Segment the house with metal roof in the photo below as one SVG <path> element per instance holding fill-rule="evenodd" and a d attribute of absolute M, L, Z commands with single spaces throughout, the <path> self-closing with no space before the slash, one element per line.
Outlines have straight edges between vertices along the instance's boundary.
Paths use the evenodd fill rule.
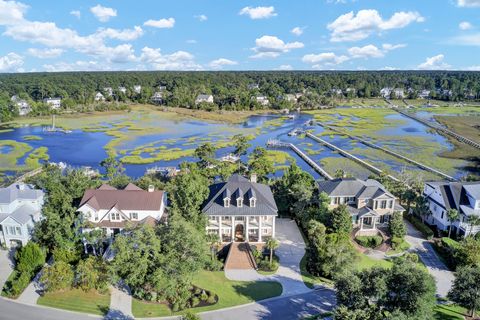
<path fill-rule="evenodd" d="M 438 181 L 436 182 L 426 182 L 424 186 L 423 195 L 427 202 L 431 214 L 425 219 L 428 224 L 436 226 L 439 230 L 446 231 L 451 227 L 453 232 L 458 235 L 465 236 L 476 234 L 480 231 L 480 226 L 476 226 L 469 223 L 470 217 L 475 216 L 480 217 L 480 182 L 456 182 Z M 447 212 L 450 209 L 456 209 L 459 213 L 459 218 L 453 222 L 448 221 Z"/>
<path fill-rule="evenodd" d="M 208 216 L 207 233 L 213 233 L 218 235 L 222 242 L 265 242 L 268 238 L 275 237 L 275 220 L 278 210 L 271 190 L 268 185 L 257 183 L 255 174 L 250 180 L 240 175 L 236 174 L 230 177 L 227 181 L 214 184 L 210 186 L 210 194 L 203 207 L 202 212 Z"/>
<path fill-rule="evenodd" d="M 399 205 L 397 199 L 379 182 L 373 179 L 363 180 L 352 178 L 340 178 L 336 179 L 323 181 L 318 182 L 320 192 L 325 192 L 330 198 L 329 208 L 332 209 L 345 204 L 352 217 L 352 223 L 362 232 L 376 231 L 377 228 L 386 226 L 394 212 L 403 212 L 404 208 Z"/>
<path fill-rule="evenodd" d="M 83 218 L 87 223 L 87 227 L 82 231 L 87 232 L 94 229 L 101 229 L 105 231 L 106 235 L 111 236 L 119 233 L 129 225 L 134 226 L 138 224 L 144 224 L 155 225 L 162 219 L 165 209 L 165 195 L 164 191 L 154 190 L 153 185 L 146 191 L 131 183 L 124 188 L 120 190 L 106 184 L 104 184 L 97 189 L 90 189 L 86 190 L 77 211 L 81 213 Z"/>
<path fill-rule="evenodd" d="M 41 220 L 41 211 L 44 201 L 44 192 L 35 188 L 31 185 L 20 183 L 15 183 L 5 188 L 0 188 L 0 243 L 8 248 L 27 244 L 31 237 L 35 223 Z"/>

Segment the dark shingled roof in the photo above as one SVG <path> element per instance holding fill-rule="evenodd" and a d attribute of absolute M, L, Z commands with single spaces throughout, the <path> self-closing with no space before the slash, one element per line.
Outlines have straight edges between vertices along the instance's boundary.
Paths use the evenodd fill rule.
<path fill-rule="evenodd" d="M 441 181 L 437 182 L 427 182 L 427 184 L 434 187 L 438 187 L 441 193 L 442 197 L 444 201 L 445 209 L 456 209 L 465 214 L 470 215 L 480 215 L 480 210 L 470 209 L 469 210 L 468 205 L 467 192 L 477 200 L 480 196 L 480 182 L 450 182 Z"/>
<path fill-rule="evenodd" d="M 90 189 L 86 190 L 80 203 L 80 207 L 86 204 L 97 210 L 109 210 L 114 207 L 118 208 L 120 210 L 159 210 L 161 207 L 164 195 L 163 191 L 158 191 L 148 192 L 130 183 L 125 189 L 119 190 L 107 185 L 103 185 L 97 189 Z"/>
<path fill-rule="evenodd" d="M 376 198 L 385 195 L 389 197 L 394 198 L 394 196 L 386 190 L 384 186 L 377 181 L 372 179 L 369 179 L 365 181 L 353 178 L 340 178 L 336 179 L 323 181 L 318 182 L 320 192 L 324 192 L 333 197 L 345 197 L 368 198 Z"/>
<path fill-rule="evenodd" d="M 258 183 L 254 183 L 243 177 L 237 174 L 230 177 L 226 182 L 217 183 L 210 186 L 210 193 L 208 198 L 206 201 L 202 211 L 208 215 L 223 215 L 227 216 L 244 215 L 277 215 L 278 210 L 272 193 L 270 187 L 266 185 Z M 240 191 L 243 198 L 243 205 L 238 208 L 236 199 Z M 224 199 L 225 195 L 230 195 L 231 201 L 229 207 L 225 207 L 223 199 Z M 250 207 L 249 199 L 252 194 L 256 199 L 256 203 L 255 207 Z"/>

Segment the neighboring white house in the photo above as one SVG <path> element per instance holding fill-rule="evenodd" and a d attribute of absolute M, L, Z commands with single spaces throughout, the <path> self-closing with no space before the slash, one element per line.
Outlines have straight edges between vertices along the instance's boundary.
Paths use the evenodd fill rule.
<path fill-rule="evenodd" d="M 404 89 L 400 88 L 395 88 L 393 91 L 394 95 L 397 99 L 401 99 L 405 98 L 405 93 Z"/>
<path fill-rule="evenodd" d="M 108 96 L 113 96 L 113 89 L 110 87 L 104 87 L 103 90 Z"/>
<path fill-rule="evenodd" d="M 352 178 L 341 178 L 337 179 L 318 182 L 320 192 L 324 192 L 329 196 L 330 200 L 329 208 L 334 209 L 340 205 L 345 204 L 352 217 L 352 222 L 354 226 L 359 228 L 360 232 L 368 234 L 370 232 L 376 232 L 378 227 L 385 227 L 390 219 L 391 215 L 395 212 L 403 212 L 404 208 L 399 205 L 395 196 L 388 192 L 384 186 L 376 180 L 369 179 L 365 181 Z"/>
<path fill-rule="evenodd" d="M 15 95 L 11 97 L 11 101 L 15 103 L 18 109 L 19 114 L 20 116 L 24 116 L 31 112 L 31 107 L 27 101 L 19 98 Z"/>
<path fill-rule="evenodd" d="M 343 91 L 340 89 L 336 88 L 332 88 L 330 91 L 333 96 L 341 96 L 343 95 Z"/>
<path fill-rule="evenodd" d="M 147 192 L 131 183 L 124 188 L 120 190 L 105 184 L 97 189 L 90 189 L 86 190 L 77 211 L 81 213 L 88 225 L 83 232 L 95 229 L 103 229 L 108 236 L 112 236 L 120 232 L 129 225 L 144 224 L 154 225 L 164 216 L 166 196 L 164 192 L 155 190 L 152 185 Z"/>
<path fill-rule="evenodd" d="M 49 108 L 56 110 L 60 108 L 61 106 L 61 98 L 57 97 L 53 98 L 46 98 L 42 101 L 45 103 L 51 107 Z"/>
<path fill-rule="evenodd" d="M 480 216 L 480 182 L 426 182 L 424 186 L 423 196 L 427 200 L 431 215 L 426 218 L 426 222 L 437 227 L 440 230 L 447 231 L 450 225 L 452 226 L 452 232 L 462 236 L 467 236 L 471 234 L 477 234 L 480 230 L 480 226 L 472 226 L 468 221 L 470 216 Z M 459 213 L 459 218 L 452 223 L 448 221 L 447 212 L 450 209 L 456 209 Z"/>
<path fill-rule="evenodd" d="M 385 98 L 389 99 L 392 91 L 392 88 L 387 87 L 380 89 L 380 95 L 384 98 Z"/>
<path fill-rule="evenodd" d="M 133 87 L 133 91 L 138 94 L 142 93 L 141 92 L 141 88 L 142 89 L 141 85 L 134 85 Z"/>
<path fill-rule="evenodd" d="M 154 93 L 151 98 L 151 101 L 156 104 L 162 104 L 163 102 L 163 96 L 162 92 L 157 91 L 157 92 Z"/>
<path fill-rule="evenodd" d="M 284 99 L 289 102 L 296 103 L 297 103 L 298 98 L 297 97 L 295 94 L 286 94 Z"/>
<path fill-rule="evenodd" d="M 118 91 L 124 94 L 127 92 L 127 88 L 123 86 L 119 86 L 118 89 Z"/>
<path fill-rule="evenodd" d="M 35 223 L 41 220 L 41 211 L 44 201 L 44 192 L 24 183 L 15 183 L 5 188 L 0 188 L 0 243 L 8 248 L 26 244 L 30 240 Z"/>
<path fill-rule="evenodd" d="M 257 83 L 250 83 L 252 84 L 248 84 L 248 86 L 247 86 L 249 90 L 252 90 L 259 89 L 259 84 Z"/>
<path fill-rule="evenodd" d="M 214 101 L 214 99 L 212 95 L 200 94 L 196 97 L 195 104 L 206 103 L 213 103 Z"/>
<path fill-rule="evenodd" d="M 96 102 L 103 101 L 101 102 L 105 101 L 105 98 L 103 94 L 99 92 L 98 91 L 95 95 L 94 99 Z"/>
<path fill-rule="evenodd" d="M 258 103 L 263 106 L 268 106 L 270 104 L 269 99 L 265 96 L 256 96 L 255 98 L 257 103 Z"/>
<path fill-rule="evenodd" d="M 430 92 L 431 94 L 430 90 L 422 89 L 424 90 L 422 90 L 418 93 L 418 97 L 422 99 L 428 99 L 430 96 Z"/>
<path fill-rule="evenodd" d="M 257 183 L 254 175 L 250 181 L 242 176 L 235 174 L 229 178 L 226 182 L 221 182 L 210 186 L 210 194 L 202 210 L 208 217 L 208 223 L 205 231 L 210 234 L 217 234 L 222 242 L 265 242 L 268 238 L 275 237 L 275 221 L 278 210 L 271 190 L 268 185 Z"/>

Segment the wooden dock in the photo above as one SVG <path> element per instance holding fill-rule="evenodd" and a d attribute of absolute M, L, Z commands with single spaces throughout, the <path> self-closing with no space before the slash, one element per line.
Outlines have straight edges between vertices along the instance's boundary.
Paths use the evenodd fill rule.
<path fill-rule="evenodd" d="M 382 151 L 393 156 L 415 165 L 427 171 L 432 172 L 448 180 L 453 181 L 458 181 L 453 177 L 448 175 L 438 170 L 423 164 L 419 162 L 404 156 L 396 152 L 380 146 L 366 140 L 362 138 L 355 136 L 332 127 L 318 122 L 318 125 L 330 130 L 346 136 L 353 140 L 357 141 L 369 147 L 377 149 Z"/>
<path fill-rule="evenodd" d="M 325 178 L 329 180 L 333 180 L 333 177 L 327 172 L 318 164 L 301 150 L 293 144 L 292 143 L 288 143 L 282 142 L 278 140 L 269 140 L 267 143 L 267 147 L 272 148 L 287 148 L 292 150 L 308 164 L 317 172 Z"/>
<path fill-rule="evenodd" d="M 401 110 L 397 107 L 393 107 L 392 109 L 405 116 L 425 125 L 436 130 L 440 133 L 450 136 L 463 143 L 471 146 L 475 148 L 480 149 L 480 143 L 477 142 L 463 136 L 451 130 L 439 125 L 418 117 L 408 112 Z"/>
<path fill-rule="evenodd" d="M 346 157 L 360 164 L 376 174 L 380 174 L 385 173 L 380 169 L 363 160 L 344 150 L 322 139 L 317 136 L 308 132 L 307 131 L 306 136 L 326 146 L 331 149 L 331 150 L 336 151 Z M 399 182 L 399 181 L 396 177 L 389 175 L 387 175 L 389 178 L 395 181 Z"/>

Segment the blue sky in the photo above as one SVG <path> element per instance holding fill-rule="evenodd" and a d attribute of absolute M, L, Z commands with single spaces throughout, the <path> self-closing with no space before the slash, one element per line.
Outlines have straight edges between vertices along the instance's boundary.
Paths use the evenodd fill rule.
<path fill-rule="evenodd" d="M 344 70 L 441 69 L 480 70 L 480 0 L 317 0 L 245 1 L 241 0 L 111 1 L 0 1 L 0 72 L 95 70 Z"/>

